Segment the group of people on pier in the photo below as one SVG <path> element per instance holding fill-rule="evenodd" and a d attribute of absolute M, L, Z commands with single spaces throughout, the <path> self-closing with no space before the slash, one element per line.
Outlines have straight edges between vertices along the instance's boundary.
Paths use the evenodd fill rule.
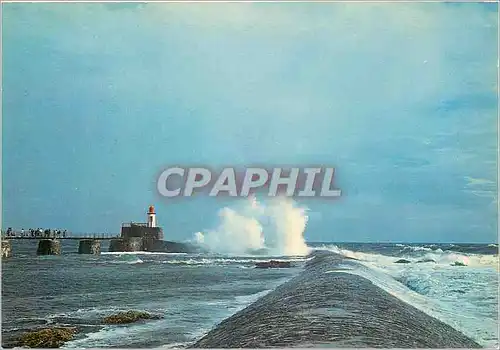
<path fill-rule="evenodd" d="M 44 238 L 65 238 L 67 235 L 67 230 L 44 229 L 40 228 L 26 230 L 22 229 L 19 231 L 15 231 L 10 227 L 6 230 L 5 235 L 8 237 L 21 237 Z"/>

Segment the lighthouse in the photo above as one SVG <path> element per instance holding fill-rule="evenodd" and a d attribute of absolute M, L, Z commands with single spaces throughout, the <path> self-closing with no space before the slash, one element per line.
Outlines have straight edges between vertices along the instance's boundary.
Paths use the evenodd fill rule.
<path fill-rule="evenodd" d="M 151 252 L 188 253 L 198 251 L 193 246 L 179 242 L 165 241 L 162 227 L 159 227 L 156 221 L 156 213 L 154 205 L 151 205 L 146 208 L 147 221 L 137 222 L 126 222 L 122 224 L 120 237 L 111 238 L 108 252 L 142 252 L 146 251 Z"/>
<path fill-rule="evenodd" d="M 153 205 L 151 205 L 148 210 L 147 217 L 148 218 L 147 222 L 147 226 L 150 227 L 157 227 L 156 222 L 156 218 L 155 209 Z"/>

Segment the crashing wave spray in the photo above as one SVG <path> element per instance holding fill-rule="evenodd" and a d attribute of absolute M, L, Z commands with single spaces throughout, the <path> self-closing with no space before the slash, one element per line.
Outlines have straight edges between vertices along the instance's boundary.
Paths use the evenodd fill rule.
<path fill-rule="evenodd" d="M 265 204 L 258 202 L 253 196 L 249 201 L 245 201 L 245 205 L 238 209 L 224 208 L 219 212 L 220 224 L 216 229 L 205 232 L 197 232 L 194 237 L 196 242 L 215 252 L 231 254 L 244 254 L 260 252 L 273 255 L 300 256 L 307 255 L 310 251 L 305 242 L 303 235 L 307 222 L 306 208 L 297 207 L 292 199 L 283 197 L 274 198 Z"/>

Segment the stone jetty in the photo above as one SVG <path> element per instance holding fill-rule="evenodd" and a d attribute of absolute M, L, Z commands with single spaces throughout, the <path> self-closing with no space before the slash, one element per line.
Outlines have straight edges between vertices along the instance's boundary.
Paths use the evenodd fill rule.
<path fill-rule="evenodd" d="M 350 268 L 364 268 L 355 261 L 330 252 L 317 251 L 313 253 L 313 259 L 308 261 L 302 273 L 263 297 L 251 305 L 225 320 L 191 347 L 198 348 L 326 347 L 338 348 L 480 348 L 478 344 L 455 329 L 409 305 L 373 284 L 370 280 L 348 272 Z"/>

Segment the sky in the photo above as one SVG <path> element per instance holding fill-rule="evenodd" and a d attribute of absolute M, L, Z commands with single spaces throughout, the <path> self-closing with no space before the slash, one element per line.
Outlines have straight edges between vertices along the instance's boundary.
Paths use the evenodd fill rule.
<path fill-rule="evenodd" d="M 75 232 L 118 232 L 122 222 L 144 221 L 147 207 L 154 203 L 166 239 L 186 240 L 199 231 L 216 227 L 220 208 L 236 205 L 240 199 L 198 197 L 165 199 L 156 192 L 158 173 L 170 165 L 241 166 L 258 163 L 271 166 L 321 164 L 336 168 L 335 183 L 343 192 L 339 200 L 297 199 L 297 204 L 309 208 L 309 221 L 304 234 L 307 241 L 410 242 L 497 242 L 498 5 L 494 3 L 153 3 L 2 3 L 3 81 L 2 112 L 2 227 L 26 228 L 31 227 L 60 228 Z"/>

